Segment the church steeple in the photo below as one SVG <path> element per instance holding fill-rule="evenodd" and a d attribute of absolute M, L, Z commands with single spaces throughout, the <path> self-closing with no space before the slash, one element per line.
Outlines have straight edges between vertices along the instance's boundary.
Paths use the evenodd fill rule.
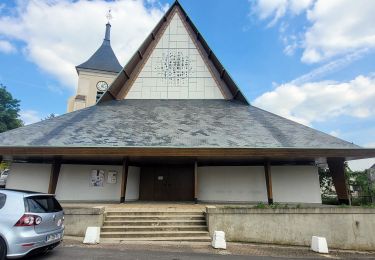
<path fill-rule="evenodd" d="M 108 20 L 108 23 L 106 24 L 105 35 L 102 45 L 99 48 L 87 61 L 81 64 L 76 67 L 78 74 L 80 69 L 85 69 L 102 71 L 118 73 L 122 68 L 111 46 L 110 41 L 110 35 L 111 25 Z"/>
<path fill-rule="evenodd" d="M 100 46 L 92 56 L 85 62 L 75 67 L 78 74 L 78 85 L 76 95 L 72 96 L 68 101 L 67 111 L 69 112 L 73 111 L 94 105 L 101 96 L 107 89 L 108 87 L 113 81 L 122 68 L 111 46 L 110 37 L 111 26 L 110 22 L 111 16 L 110 10 L 107 15 L 108 22 L 106 23 L 105 28 L 104 38 Z"/>
<path fill-rule="evenodd" d="M 110 34 L 111 24 L 109 22 L 106 24 L 106 28 L 104 42 L 102 43 L 108 42 L 106 43 L 110 44 Z"/>

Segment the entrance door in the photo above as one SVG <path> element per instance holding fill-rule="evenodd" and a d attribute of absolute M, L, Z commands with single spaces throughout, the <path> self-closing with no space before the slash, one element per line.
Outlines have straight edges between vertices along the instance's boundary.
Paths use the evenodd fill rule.
<path fill-rule="evenodd" d="M 170 195 L 170 191 L 169 190 L 170 186 L 169 173 L 168 168 L 155 168 L 154 171 L 154 189 L 153 200 L 160 201 L 165 201 L 169 200 Z"/>
<path fill-rule="evenodd" d="M 192 201 L 194 198 L 194 167 L 190 166 L 155 166 L 151 167 L 147 166 L 148 167 L 141 167 L 140 190 L 140 200 L 166 201 Z"/>

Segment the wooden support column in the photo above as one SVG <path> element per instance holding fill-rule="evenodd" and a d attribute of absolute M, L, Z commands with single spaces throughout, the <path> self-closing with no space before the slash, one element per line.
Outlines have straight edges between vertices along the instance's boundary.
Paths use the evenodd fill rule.
<path fill-rule="evenodd" d="M 337 194 L 338 200 L 340 204 L 345 204 L 349 205 L 350 201 L 349 200 L 349 195 L 347 185 L 346 183 L 344 158 L 328 158 L 327 161 L 329 168 L 330 173 L 332 177 L 334 186 Z"/>
<path fill-rule="evenodd" d="M 60 160 L 59 158 L 54 160 L 51 166 L 51 170 L 49 183 L 48 192 L 50 194 L 55 194 L 58 181 L 60 171 L 61 167 L 61 158 Z"/>
<path fill-rule="evenodd" d="M 264 166 L 265 174 L 266 184 L 267 190 L 268 204 L 273 204 L 273 200 L 272 183 L 271 166 L 269 161 L 266 161 Z"/>
<path fill-rule="evenodd" d="M 194 200 L 197 205 L 198 202 L 198 166 L 197 161 L 195 161 L 194 166 Z"/>
<path fill-rule="evenodd" d="M 126 158 L 123 160 L 122 175 L 121 192 L 120 202 L 123 203 L 125 202 L 126 189 L 128 176 L 129 162 L 128 158 Z"/>

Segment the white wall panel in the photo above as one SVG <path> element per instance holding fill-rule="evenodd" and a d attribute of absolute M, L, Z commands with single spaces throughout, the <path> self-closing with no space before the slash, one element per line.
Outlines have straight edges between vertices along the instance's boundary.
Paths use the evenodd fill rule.
<path fill-rule="evenodd" d="M 319 184 L 318 168 L 314 166 L 272 166 L 271 168 L 273 191 L 273 196 L 274 202 L 283 202 L 306 203 L 321 203 L 320 187 Z"/>
<path fill-rule="evenodd" d="M 198 167 L 198 200 L 203 201 L 235 202 L 246 202 L 267 201 L 267 196 L 265 180 L 264 169 L 262 166 L 210 166 L 208 167 Z"/>
<path fill-rule="evenodd" d="M 41 164 L 19 163 L 13 163 L 10 170 L 10 174 L 7 180 L 6 188 L 13 189 L 17 189 L 34 191 L 47 193 L 49 184 L 51 168 L 51 164 Z"/>
<path fill-rule="evenodd" d="M 59 200 L 66 201 L 120 201 L 122 173 L 122 166 L 94 165 L 79 165 L 63 164 L 61 168 L 60 174 L 56 190 L 56 195 Z M 103 187 L 94 187 L 90 186 L 91 172 L 93 170 L 105 170 L 105 177 Z M 117 183 L 113 184 L 107 183 L 108 171 L 113 170 L 117 171 Z"/>
<path fill-rule="evenodd" d="M 130 166 L 129 169 L 127 182 L 127 186 L 125 198 L 126 201 L 135 201 L 139 199 L 139 193 L 140 173 L 140 169 L 141 168 L 137 167 Z"/>

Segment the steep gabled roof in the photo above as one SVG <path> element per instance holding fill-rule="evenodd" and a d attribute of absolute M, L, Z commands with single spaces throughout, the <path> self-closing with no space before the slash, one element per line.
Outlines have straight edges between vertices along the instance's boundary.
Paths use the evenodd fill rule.
<path fill-rule="evenodd" d="M 206 147 L 223 148 L 298 148 L 321 149 L 360 149 L 360 147 L 353 144 L 305 126 L 236 100 L 162 100 L 150 99 L 146 100 L 126 99 L 119 101 L 112 101 L 80 110 L 0 134 L 0 146 L 26 146 L 35 147 L 39 146 L 68 147 L 147 147 L 202 148 Z"/>
<path fill-rule="evenodd" d="M 370 158 L 375 156 L 375 149 L 365 149 L 353 144 L 305 126 L 236 100 L 161 100 L 151 99 L 145 100 L 126 99 L 111 101 L 5 132 L 0 134 L 0 156 L 9 155 L 67 155 L 152 156 L 225 156 L 233 158 L 287 158 L 291 160 L 296 158 L 309 159 L 330 157 L 335 158 L 355 159 Z"/>
<path fill-rule="evenodd" d="M 208 45 L 200 33 L 178 1 L 175 1 L 147 38 L 125 66 L 111 85 L 107 91 L 98 102 L 99 103 L 112 100 L 120 100 L 124 98 L 128 92 L 143 65 L 147 61 L 147 57 L 151 54 L 162 34 L 175 12 L 179 12 L 186 22 L 187 28 L 190 34 L 193 35 L 198 47 L 210 67 L 214 73 L 213 73 L 219 83 L 223 84 L 229 93 L 229 99 L 234 99 L 249 104 L 249 103 L 237 85 Z"/>
<path fill-rule="evenodd" d="M 121 71 L 122 67 L 119 62 L 111 46 L 110 41 L 110 28 L 111 26 L 108 22 L 106 25 L 106 30 L 105 37 L 102 44 L 96 52 L 85 62 L 77 66 L 76 67 L 77 71 L 80 69 L 86 69 L 102 71 L 109 72 L 117 73 Z"/>

